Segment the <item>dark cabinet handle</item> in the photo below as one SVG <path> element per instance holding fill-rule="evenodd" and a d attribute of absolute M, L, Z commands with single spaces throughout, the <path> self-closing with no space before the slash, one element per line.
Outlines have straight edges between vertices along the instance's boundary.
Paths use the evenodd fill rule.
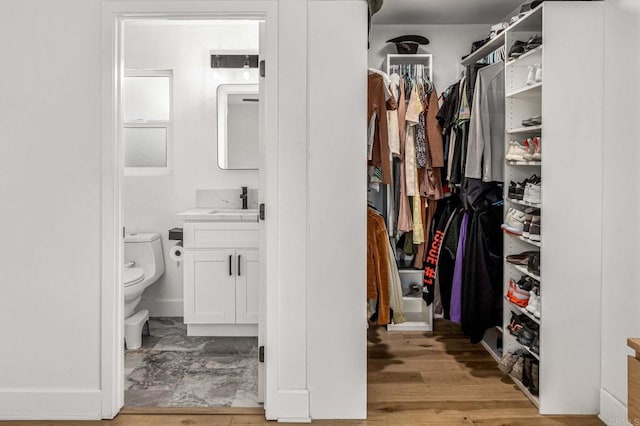
<path fill-rule="evenodd" d="M 238 255 L 237 264 L 237 273 L 239 277 L 241 274 L 241 255 Z"/>
<path fill-rule="evenodd" d="M 230 255 L 229 256 L 229 275 L 232 276 L 232 257 L 234 256 Z"/>

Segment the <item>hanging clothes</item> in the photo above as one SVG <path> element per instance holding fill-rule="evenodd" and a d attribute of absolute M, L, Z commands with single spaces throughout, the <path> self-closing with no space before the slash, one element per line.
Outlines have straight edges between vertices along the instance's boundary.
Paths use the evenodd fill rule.
<path fill-rule="evenodd" d="M 486 330 L 502 323 L 503 265 L 503 256 L 502 233 L 500 226 L 502 222 L 502 205 L 491 205 L 482 207 L 473 212 L 464 257 L 462 288 L 462 331 L 469 336 L 471 343 L 477 343 L 481 341 Z"/>
<path fill-rule="evenodd" d="M 390 152 L 388 140 L 387 106 L 386 91 L 386 85 L 383 76 L 379 74 L 374 73 L 368 75 L 368 112 L 367 123 L 370 124 L 375 112 L 375 128 L 371 152 L 371 160 L 368 162 L 370 167 L 380 167 L 380 179 L 381 183 L 387 184 L 391 183 L 391 173 Z"/>
<path fill-rule="evenodd" d="M 386 229 L 383 218 L 371 208 L 367 208 L 367 299 L 374 299 L 378 301 L 377 315 L 377 324 L 381 325 L 388 324 L 390 320 L 390 279 L 388 263 L 389 252 L 388 247 L 388 238 Z"/>
<path fill-rule="evenodd" d="M 472 113 L 469 130 L 469 140 L 467 150 L 465 177 L 481 179 L 485 182 L 503 182 L 505 146 L 504 142 L 505 128 L 505 70 L 503 62 L 499 62 L 481 69 L 478 73 L 473 102 Z"/>
<path fill-rule="evenodd" d="M 450 306 L 450 318 L 452 322 L 461 323 L 462 319 L 462 314 L 463 264 L 465 253 L 469 215 L 465 212 L 460 225 L 459 237 L 457 247 L 452 283 Z"/>

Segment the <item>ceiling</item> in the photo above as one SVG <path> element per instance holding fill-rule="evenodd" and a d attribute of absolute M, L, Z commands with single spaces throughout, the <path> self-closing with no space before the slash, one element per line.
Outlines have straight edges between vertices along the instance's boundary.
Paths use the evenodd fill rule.
<path fill-rule="evenodd" d="M 373 18 L 372 23 L 379 25 L 388 24 L 392 25 L 437 24 L 493 24 L 499 22 L 517 9 L 525 0 L 385 0 L 381 9 Z"/>

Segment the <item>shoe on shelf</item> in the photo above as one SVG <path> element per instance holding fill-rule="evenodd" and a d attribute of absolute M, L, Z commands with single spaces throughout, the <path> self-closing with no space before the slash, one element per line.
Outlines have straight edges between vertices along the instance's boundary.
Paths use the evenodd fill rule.
<path fill-rule="evenodd" d="M 506 256 L 506 261 L 511 264 L 523 266 L 528 266 L 530 262 L 530 257 L 534 255 L 538 255 L 540 253 L 537 251 L 526 251 L 519 254 L 514 254 Z"/>
<path fill-rule="evenodd" d="M 535 65 L 528 67 L 528 74 L 526 84 L 530 86 L 536 84 L 535 76 L 536 76 L 537 69 Z"/>
<path fill-rule="evenodd" d="M 530 292 L 534 287 L 536 287 L 539 283 L 532 278 L 526 275 L 522 275 L 520 279 L 516 284 L 519 289 Z"/>
<path fill-rule="evenodd" d="M 531 254 L 528 258 L 527 271 L 537 276 L 540 276 L 540 252 L 536 252 Z"/>
<path fill-rule="evenodd" d="M 527 140 L 529 147 L 528 151 L 523 156 L 525 161 L 541 161 L 541 137 L 535 137 Z"/>
<path fill-rule="evenodd" d="M 530 230 L 530 226 L 533 215 L 531 214 L 527 214 L 524 221 L 523 228 L 522 237 L 527 238 L 529 238 Z"/>
<path fill-rule="evenodd" d="M 541 217 L 539 216 L 534 216 L 532 219 L 529 229 L 529 239 L 533 241 L 540 242 L 541 242 Z"/>
<path fill-rule="evenodd" d="M 527 51 L 529 51 L 534 49 L 542 45 L 542 36 L 540 35 L 532 35 L 528 40 L 525 47 L 523 48 Z"/>
<path fill-rule="evenodd" d="M 530 292 L 529 293 L 529 302 L 527 306 L 526 305 L 526 310 L 532 314 L 534 314 L 537 310 L 538 309 L 539 297 L 536 291 L 536 288 L 532 288 Z"/>
<path fill-rule="evenodd" d="M 525 51 L 525 47 L 527 46 L 527 42 L 516 40 L 509 51 L 509 58 L 516 59 L 522 55 Z"/>
<path fill-rule="evenodd" d="M 528 388 L 532 395 L 537 396 L 539 393 L 539 361 L 534 358 L 531 362 L 531 378 Z"/>
<path fill-rule="evenodd" d="M 511 296 L 508 295 L 509 300 L 514 304 L 520 307 L 524 308 L 528 305 L 530 297 L 530 292 L 522 289 L 516 285 L 515 280 L 510 280 L 510 284 L 509 282 L 511 292 Z"/>
<path fill-rule="evenodd" d="M 526 213 L 515 209 L 512 213 L 508 218 L 508 220 L 502 225 L 502 229 L 510 233 L 517 235 L 521 235 L 523 230 Z"/>
<path fill-rule="evenodd" d="M 535 152 L 536 148 L 533 138 L 531 138 L 526 140 L 527 151 L 523 154 L 523 160 L 526 161 L 531 161 Z"/>
<path fill-rule="evenodd" d="M 522 123 L 523 127 L 537 126 L 542 124 L 541 115 L 537 115 L 523 120 Z"/>
<path fill-rule="evenodd" d="M 539 355 L 539 335 L 536 335 L 529 348 L 531 351 L 537 355 Z"/>
<path fill-rule="evenodd" d="M 533 205 L 541 205 L 541 182 L 532 183 L 528 182 L 526 185 L 525 190 L 523 196 L 523 201 Z"/>
<path fill-rule="evenodd" d="M 535 82 L 539 83 L 542 82 L 542 65 L 540 64 L 536 64 Z"/>
<path fill-rule="evenodd" d="M 516 380 L 521 381 L 522 381 L 524 364 L 524 355 L 520 355 L 517 359 L 512 368 L 511 372 L 511 376 L 515 378 Z"/>
<path fill-rule="evenodd" d="M 527 140 L 522 143 L 516 141 L 512 141 L 509 143 L 509 147 L 505 156 L 505 159 L 509 161 L 524 161 L 525 155 L 531 149 L 529 146 Z M 533 147 L 533 148 L 535 152 L 535 147 Z"/>
<path fill-rule="evenodd" d="M 521 349 L 518 349 L 513 352 L 508 352 L 504 354 L 500 361 L 498 365 L 499 369 L 504 373 L 507 374 L 511 373 L 515 365 L 519 358 L 520 358 L 524 355 L 525 351 Z"/>
<path fill-rule="evenodd" d="M 525 185 L 517 182 L 511 181 L 509 186 L 508 193 L 508 197 L 513 200 L 523 200 L 524 196 Z"/>

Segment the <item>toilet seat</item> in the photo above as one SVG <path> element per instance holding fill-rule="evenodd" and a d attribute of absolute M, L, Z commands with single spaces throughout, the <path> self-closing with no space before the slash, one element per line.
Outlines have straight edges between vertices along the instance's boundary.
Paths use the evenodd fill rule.
<path fill-rule="evenodd" d="M 142 268 L 123 268 L 123 282 L 125 287 L 131 286 L 143 281 L 144 277 L 144 272 Z"/>

